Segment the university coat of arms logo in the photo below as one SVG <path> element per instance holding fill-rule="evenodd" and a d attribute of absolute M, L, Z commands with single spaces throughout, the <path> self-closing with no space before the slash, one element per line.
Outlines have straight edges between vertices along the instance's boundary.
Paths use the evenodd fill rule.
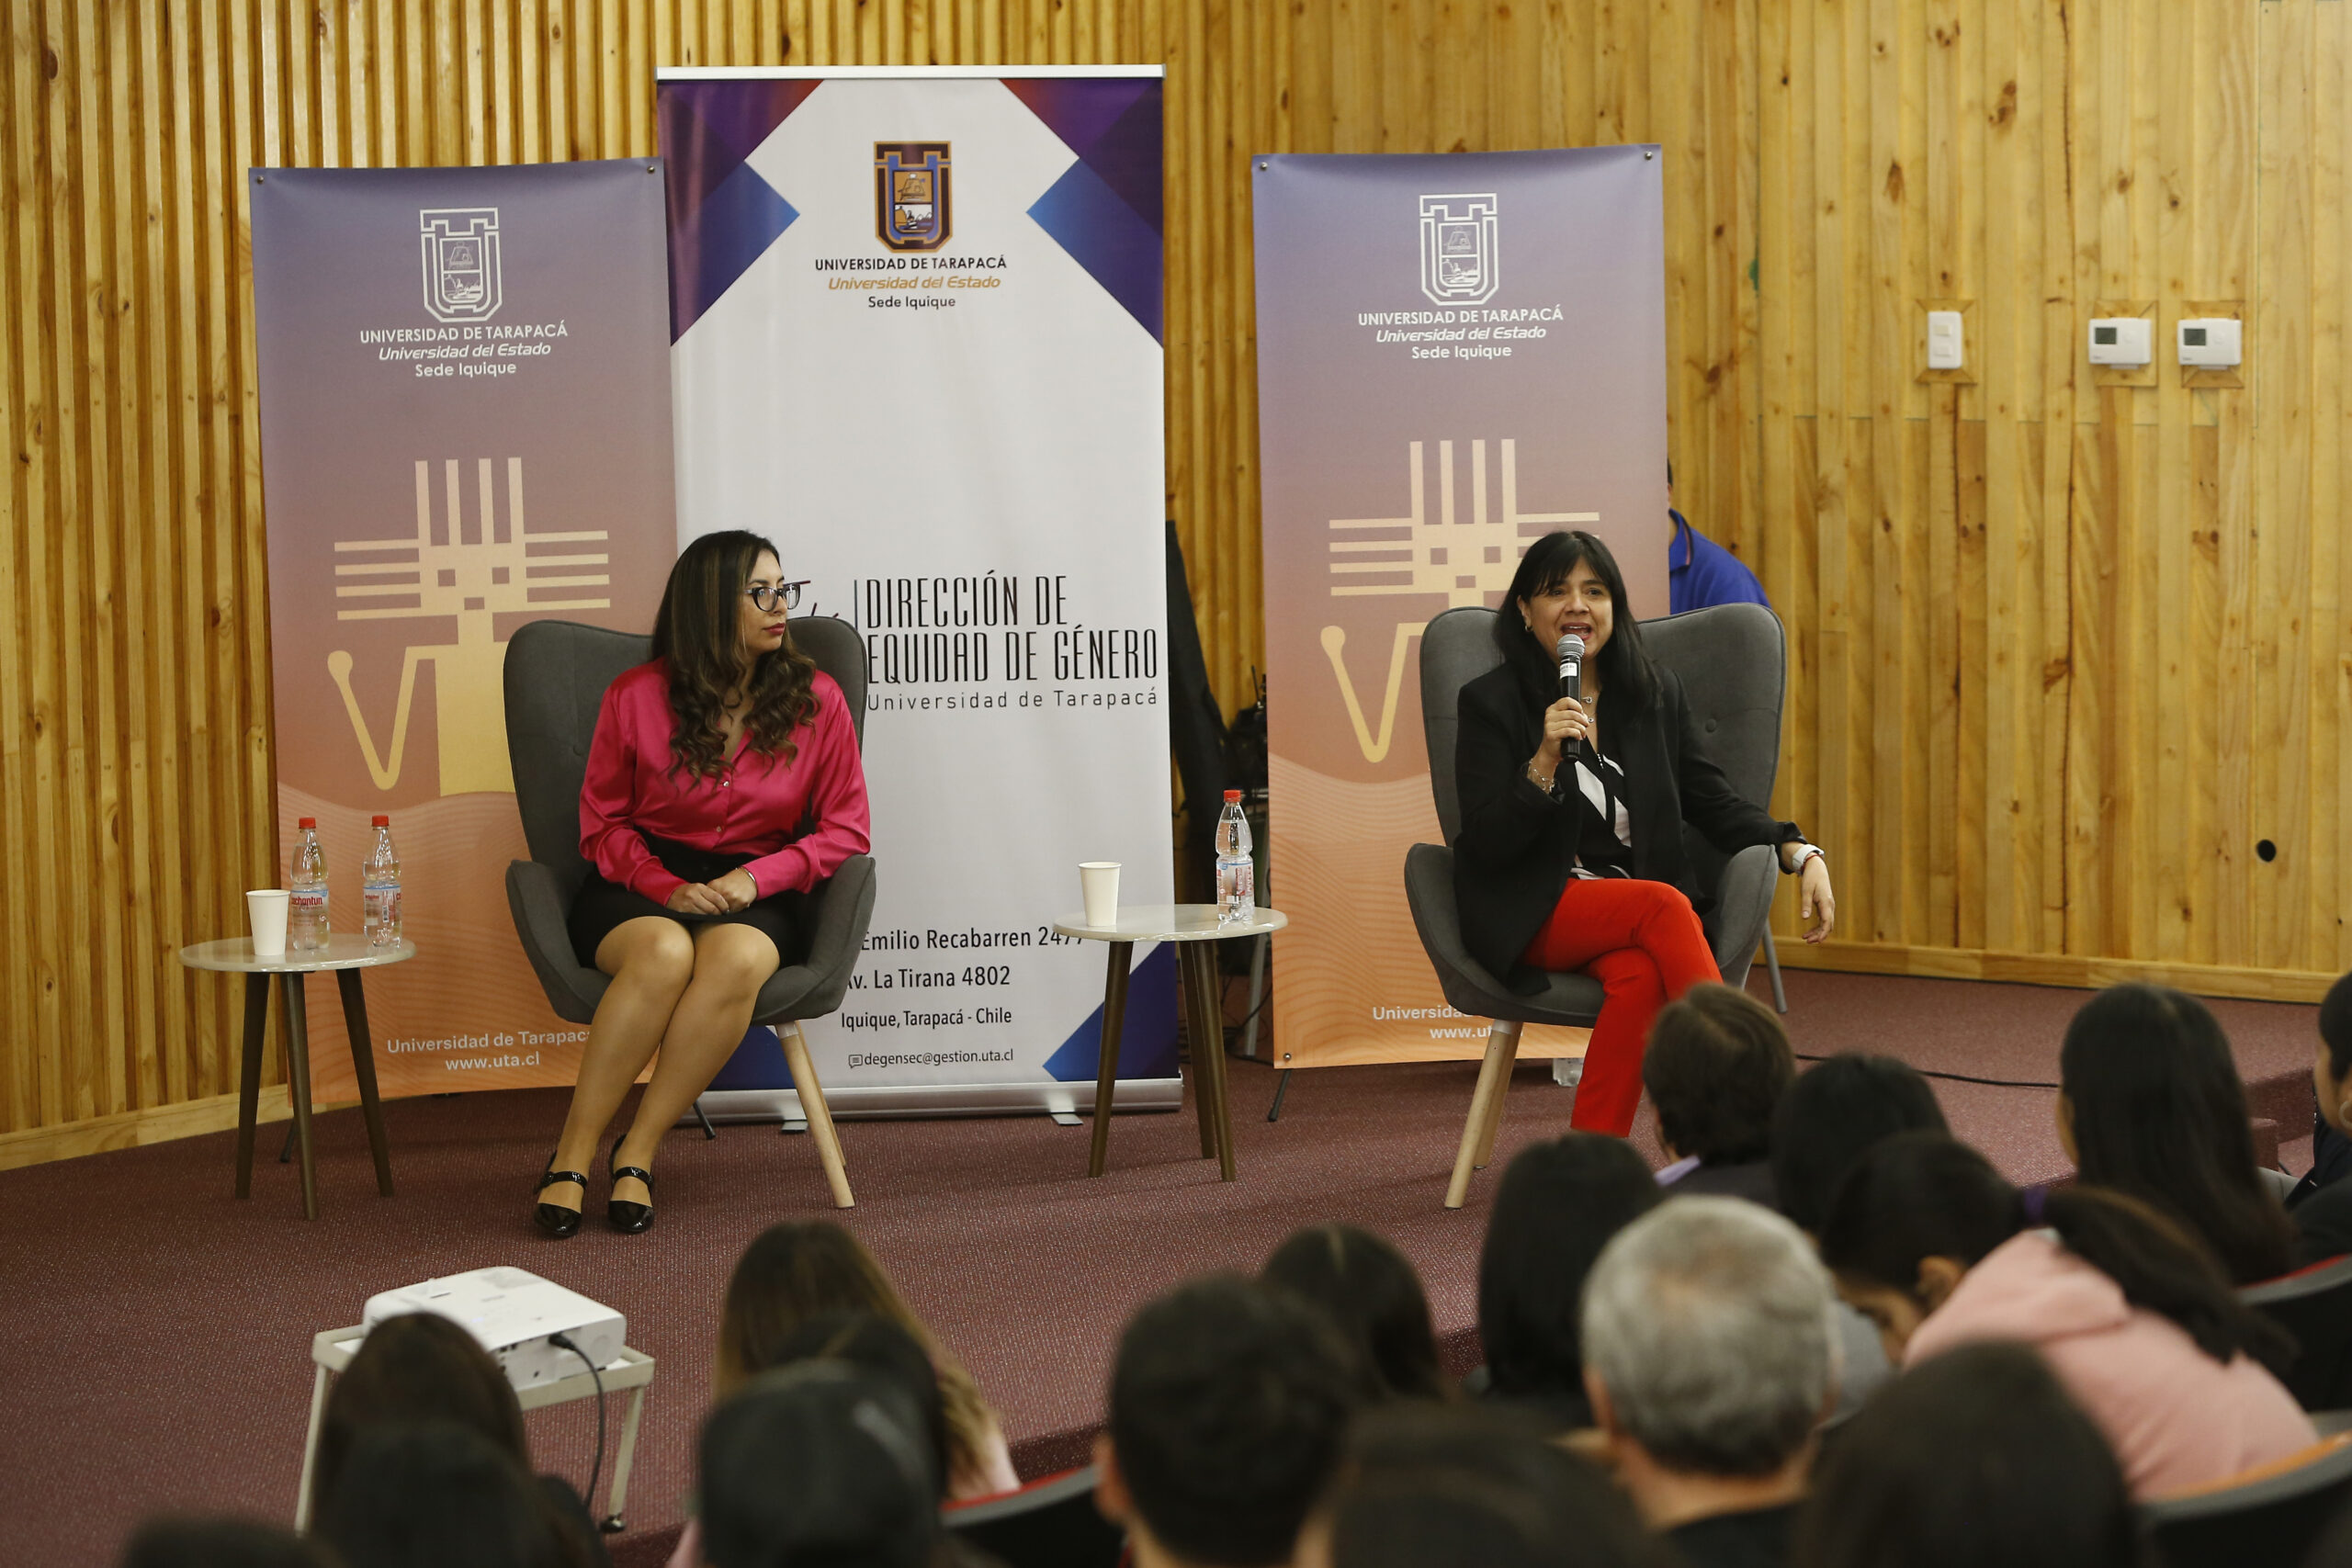
<path fill-rule="evenodd" d="M 1498 197 L 1491 194 L 1424 196 L 1419 198 L 1420 259 L 1421 288 L 1426 299 L 1440 306 L 1481 304 L 1493 296 L 1498 284 Z"/>
<path fill-rule="evenodd" d="M 502 293 L 498 209 L 492 209 L 420 210 L 424 299 L 426 310 L 442 322 L 480 321 L 494 315 L 503 302 Z"/>
<path fill-rule="evenodd" d="M 950 146 L 949 142 L 875 143 L 875 167 L 877 238 L 890 250 L 901 252 L 937 251 L 951 235 Z"/>

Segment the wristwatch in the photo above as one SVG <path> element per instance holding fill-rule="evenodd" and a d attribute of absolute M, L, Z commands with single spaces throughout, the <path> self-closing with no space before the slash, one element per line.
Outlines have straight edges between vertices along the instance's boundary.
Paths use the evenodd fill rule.
<path fill-rule="evenodd" d="M 1800 874 L 1810 862 L 1817 859 L 1826 862 L 1826 852 L 1818 846 L 1808 841 L 1799 840 L 1802 846 L 1795 864 L 1789 868 L 1788 874 Z"/>

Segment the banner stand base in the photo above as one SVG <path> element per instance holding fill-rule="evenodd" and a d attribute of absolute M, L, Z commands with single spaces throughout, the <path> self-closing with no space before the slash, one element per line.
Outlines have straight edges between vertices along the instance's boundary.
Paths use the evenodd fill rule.
<path fill-rule="evenodd" d="M 852 1087 L 828 1088 L 826 1101 L 834 1120 L 925 1117 L 1049 1115 L 1061 1126 L 1078 1126 L 1081 1113 L 1092 1111 L 1096 1087 L 1091 1082 Z M 677 1125 L 697 1126 L 697 1111 L 713 1122 L 783 1122 L 785 1133 L 804 1132 L 808 1123 L 796 1093 L 791 1089 L 707 1090 Z M 1114 1112 L 1178 1111 L 1182 1103 L 1182 1079 L 1173 1077 L 1120 1080 L 1114 1095 Z"/>

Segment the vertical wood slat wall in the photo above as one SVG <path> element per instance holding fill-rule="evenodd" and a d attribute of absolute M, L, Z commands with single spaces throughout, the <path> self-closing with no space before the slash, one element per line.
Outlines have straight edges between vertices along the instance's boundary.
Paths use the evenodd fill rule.
<path fill-rule="evenodd" d="M 1670 400 L 1679 504 L 1758 568 L 1793 634 L 1783 807 L 1833 851 L 1842 908 L 1838 965 L 2076 981 L 2152 972 L 2228 991 L 2301 995 L 2349 961 L 2337 864 L 2352 815 L 2350 553 L 2341 547 L 2347 44 L 2343 5 L 2304 0 L 13 0 L 0 78 L 0 397 L 9 459 L 0 527 L 0 1165 L 12 1140 L 130 1123 L 228 1090 L 235 1031 L 229 987 L 177 969 L 174 947 L 240 927 L 242 888 L 276 881 L 259 461 L 242 173 L 248 165 L 503 163 L 650 153 L 656 64 L 1138 62 L 1168 64 L 1169 505 L 1184 538 L 1215 683 L 1229 707 L 1245 700 L 1262 644 L 1259 587 L 1248 154 L 1256 152 L 1445 152 L 1656 140 L 1666 151 Z M 2244 386 L 2189 387 L 2171 363 L 2171 321 L 2209 303 L 2245 312 Z M 2093 372 L 2082 347 L 2098 301 L 2154 307 L 2160 351 L 2153 375 Z M 1970 381 L 1921 382 L 1924 299 L 1966 301 Z"/>

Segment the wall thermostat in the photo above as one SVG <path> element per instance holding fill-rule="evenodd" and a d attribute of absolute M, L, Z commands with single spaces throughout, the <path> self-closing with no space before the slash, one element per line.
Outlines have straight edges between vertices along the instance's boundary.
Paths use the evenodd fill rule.
<path fill-rule="evenodd" d="M 2177 325 L 2177 354 L 2180 366 L 2194 368 L 2222 368 L 2238 367 L 2242 362 L 2241 321 L 2233 318 L 2203 318 L 2180 321 Z"/>
<path fill-rule="evenodd" d="M 2089 321 L 2089 360 L 2093 365 L 2120 367 L 2140 367 L 2152 363 L 2152 322 L 2145 317 L 2098 318 Z"/>
<path fill-rule="evenodd" d="M 1954 369 L 1962 367 L 1963 361 L 1963 334 L 1962 311 L 1937 310 L 1927 312 L 1928 335 L 1927 362 L 1929 370 Z"/>

